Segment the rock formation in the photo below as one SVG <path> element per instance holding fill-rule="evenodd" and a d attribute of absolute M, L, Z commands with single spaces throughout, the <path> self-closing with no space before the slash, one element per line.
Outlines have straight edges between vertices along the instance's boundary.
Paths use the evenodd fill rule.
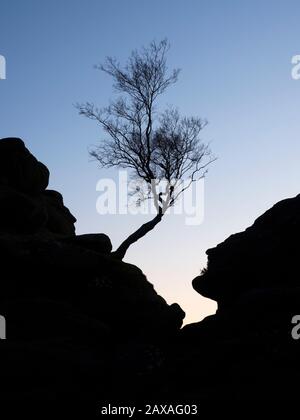
<path fill-rule="evenodd" d="M 182 395 L 197 395 L 201 399 L 231 399 L 265 400 L 298 399 L 294 378 L 300 374 L 297 361 L 300 348 L 300 341 L 292 339 L 292 317 L 300 312 L 299 262 L 300 204 L 300 195 L 281 201 L 256 220 L 254 224 L 243 232 L 232 235 L 222 243 L 207 251 L 208 259 L 207 269 L 199 276 L 193 280 L 193 288 L 201 294 L 218 302 L 218 310 L 216 314 L 207 318 L 201 322 L 185 326 L 181 332 L 181 346 L 177 355 L 176 376 L 182 375 L 181 381 L 192 386 L 181 389 Z M 202 386 L 196 381 L 197 376 L 201 377 Z"/>
<path fill-rule="evenodd" d="M 74 224 L 76 220 L 71 214 L 68 209 L 64 206 L 62 196 L 57 191 L 46 190 L 49 180 L 49 172 L 45 165 L 38 161 L 26 148 L 23 141 L 17 138 L 9 138 L 0 140 L 0 232 L 21 234 L 50 233 L 66 235 L 75 235 L 75 229 Z"/>
<path fill-rule="evenodd" d="M 172 339 L 181 326 L 184 314 L 178 304 L 170 306 L 157 294 L 140 269 L 132 265 L 117 261 L 109 255 L 112 247 L 108 236 L 100 234 L 75 235 L 75 218 L 64 205 L 62 197 L 58 192 L 47 190 L 49 174 L 47 168 L 33 157 L 19 138 L 0 139 L 0 236 L 1 270 L 0 289 L 0 314 L 6 318 L 7 340 L 0 340 L 1 397 L 5 399 L 22 399 L 91 398 L 123 392 L 130 372 L 131 378 L 127 386 L 128 392 L 140 392 L 140 378 L 148 377 L 160 366 L 168 341 Z"/>
<path fill-rule="evenodd" d="M 292 338 L 292 317 L 300 312 L 299 262 L 300 196 L 282 201 L 269 210 L 243 232 L 231 236 L 216 247 L 207 251 L 208 266 L 192 283 L 196 291 L 218 302 L 218 312 L 198 323 L 188 325 L 180 330 L 184 314 L 177 304 L 169 305 L 158 295 L 139 268 L 113 259 L 110 239 L 104 234 L 75 235 L 74 217 L 64 205 L 62 197 L 59 193 L 47 190 L 49 175 L 47 168 L 33 157 L 20 139 L 0 139 L 0 245 L 1 265 L 0 288 L 0 314 L 5 316 L 7 324 L 7 340 L 0 340 L 1 401 L 18 401 L 35 402 L 46 399 L 52 403 L 70 401 L 73 408 L 79 400 L 89 401 L 88 408 L 93 411 L 100 402 L 151 402 L 202 403 L 212 400 L 229 400 L 298 399 L 298 391 L 292 380 L 300 374 L 297 364 L 300 341 Z"/>

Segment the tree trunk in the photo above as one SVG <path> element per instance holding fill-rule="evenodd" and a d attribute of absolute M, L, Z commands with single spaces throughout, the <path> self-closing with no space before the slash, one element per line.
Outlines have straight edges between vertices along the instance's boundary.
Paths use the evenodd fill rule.
<path fill-rule="evenodd" d="M 161 220 L 163 215 L 161 211 L 152 219 L 152 220 L 144 224 L 132 234 L 124 241 L 121 244 L 111 255 L 115 258 L 122 261 L 129 247 L 134 243 L 144 236 L 156 226 Z"/>

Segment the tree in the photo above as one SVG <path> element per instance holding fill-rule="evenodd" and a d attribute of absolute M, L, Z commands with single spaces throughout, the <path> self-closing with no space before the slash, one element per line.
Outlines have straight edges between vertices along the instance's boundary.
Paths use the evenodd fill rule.
<path fill-rule="evenodd" d="M 149 46 L 139 51 L 133 51 L 124 68 L 114 58 L 108 57 L 105 63 L 96 67 L 112 77 L 115 90 L 123 95 L 106 107 L 100 109 L 90 102 L 77 105 L 80 114 L 96 121 L 108 135 L 97 148 L 93 149 L 90 153 L 103 167 L 120 167 L 129 169 L 135 176 L 144 181 L 147 187 L 145 191 L 137 190 L 139 197 L 137 202 L 147 199 L 153 199 L 157 213 L 152 220 L 144 224 L 124 241 L 114 253 L 116 258 L 123 259 L 129 247 L 155 227 L 162 219 L 168 208 L 174 205 L 180 194 L 195 181 L 205 176 L 208 166 L 214 159 L 208 146 L 201 141 L 199 134 L 207 122 L 198 117 L 181 117 L 177 109 L 171 107 L 160 113 L 157 106 L 158 99 L 170 85 L 174 84 L 178 78 L 179 70 L 168 71 L 166 60 L 166 55 L 169 48 L 168 40 L 163 40 L 158 43 L 152 41 Z M 188 184 L 183 187 L 181 181 L 188 178 Z M 162 179 L 165 183 L 164 191 L 160 191 Z"/>

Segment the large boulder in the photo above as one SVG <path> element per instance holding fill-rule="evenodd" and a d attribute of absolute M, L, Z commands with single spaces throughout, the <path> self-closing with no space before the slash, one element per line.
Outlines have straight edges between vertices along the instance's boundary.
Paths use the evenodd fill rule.
<path fill-rule="evenodd" d="M 276 204 L 256 220 L 253 225 L 242 232 L 232 235 L 219 245 L 207 251 L 208 259 L 207 267 L 202 274 L 193 280 L 193 287 L 197 292 L 218 302 L 217 314 L 208 317 L 201 322 L 188 325 L 183 328 L 175 351 L 171 358 L 169 368 L 170 379 L 176 377 L 181 385 L 174 392 L 187 398 L 195 397 L 199 400 L 273 400 L 298 399 L 297 389 L 294 385 L 294 378 L 299 377 L 298 358 L 300 347 L 300 341 L 292 338 L 292 318 L 300 312 L 299 245 L 300 223 L 300 194 L 295 197 L 284 200 Z"/>
<path fill-rule="evenodd" d="M 79 247 L 98 252 L 108 254 L 112 251 L 112 245 L 110 239 L 107 235 L 102 233 L 98 234 L 85 234 L 68 237 L 64 239 L 65 244 L 66 243 L 72 244 Z"/>
<path fill-rule="evenodd" d="M 49 181 L 49 172 L 46 166 L 35 158 L 29 151 L 22 140 L 17 138 L 6 138 L 0 140 L 0 233 L 17 233 L 21 234 L 28 233 L 34 234 L 38 233 L 60 235 L 75 235 L 75 225 L 76 219 L 64 205 L 62 196 L 58 192 L 46 189 Z"/>
<path fill-rule="evenodd" d="M 16 190 L 27 193 L 38 193 L 42 192 L 47 188 L 49 180 L 49 172 L 46 166 L 40 162 L 30 153 L 21 139 L 17 138 L 5 138 L 0 140 L 0 185 L 3 185 L 11 187 Z"/>
<path fill-rule="evenodd" d="M 232 235 L 219 245 L 207 251 L 208 261 L 207 267 L 202 274 L 193 280 L 193 288 L 202 295 L 217 301 L 220 307 L 235 300 L 238 296 L 257 288 L 262 289 L 270 287 L 287 288 L 299 285 L 299 280 L 297 275 L 299 258 L 300 214 L 300 194 L 295 197 L 283 200 L 276 204 L 256 220 L 253 225 L 242 232 Z"/>

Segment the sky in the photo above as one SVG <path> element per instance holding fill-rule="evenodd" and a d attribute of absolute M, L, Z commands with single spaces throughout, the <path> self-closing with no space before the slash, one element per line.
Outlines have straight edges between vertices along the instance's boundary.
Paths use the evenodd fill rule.
<path fill-rule="evenodd" d="M 104 107 L 114 95 L 109 77 L 94 69 L 94 65 L 103 62 L 106 56 L 115 56 L 123 64 L 132 50 L 167 37 L 172 45 L 167 58 L 169 68 L 182 68 L 179 80 L 166 94 L 162 101 L 175 105 L 183 115 L 196 115 L 207 119 L 209 123 L 202 135 L 218 158 L 211 166 L 204 183 L 204 221 L 198 226 L 186 226 L 185 216 L 169 215 L 147 236 L 131 247 L 124 260 L 140 267 L 158 292 L 170 303 L 178 302 L 186 312 L 186 323 L 198 321 L 216 310 L 216 303 L 202 297 L 193 290 L 191 282 L 206 264 L 206 250 L 217 245 L 233 233 L 243 230 L 277 201 L 299 194 L 300 118 L 300 81 L 292 78 L 292 57 L 300 53 L 300 1 L 256 0 L 163 0 L 110 0 L 50 0 L 0 0 L 0 54 L 6 58 L 6 80 L 0 80 L 0 137 L 21 137 L 34 155 L 49 167 L 51 174 L 50 187 L 63 193 L 65 203 L 77 218 L 77 233 L 102 232 L 108 234 L 115 248 L 132 232 L 149 218 L 141 215 L 101 215 L 95 210 L 99 194 L 95 187 L 100 178 L 117 179 L 117 170 L 103 170 L 89 158 L 88 149 L 103 140 L 103 133 L 97 124 L 78 115 L 74 103 L 88 101 Z"/>

